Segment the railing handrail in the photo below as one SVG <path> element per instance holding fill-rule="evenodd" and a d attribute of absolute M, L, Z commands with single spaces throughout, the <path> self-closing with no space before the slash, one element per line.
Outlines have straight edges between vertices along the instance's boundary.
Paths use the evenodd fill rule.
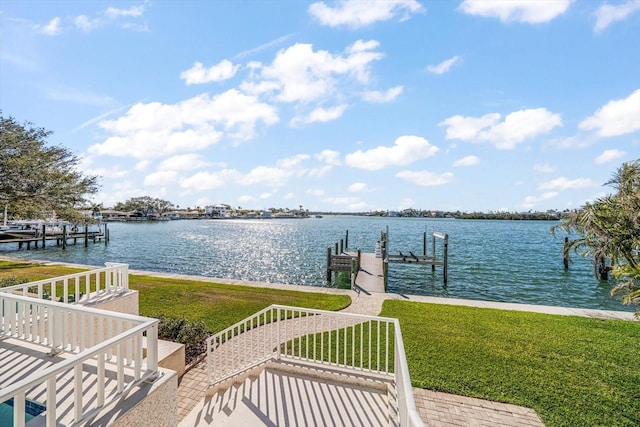
<path fill-rule="evenodd" d="M 289 311 L 309 315 L 323 315 L 362 321 L 374 321 L 393 325 L 393 334 L 395 367 L 393 375 L 396 385 L 400 387 L 398 391 L 400 425 L 424 426 L 416 409 L 400 327 L 398 319 L 385 317 L 296 307 L 274 304 L 240 321 L 211 337 L 207 340 L 208 350 L 208 360 L 209 380 L 211 381 L 212 344 L 227 338 L 230 334 L 248 332 L 247 324 L 252 327 L 257 318 L 257 327 L 261 327 L 260 320 L 262 316 L 266 323 L 266 313 L 271 312 L 271 323 L 277 323 L 276 328 L 280 329 L 279 322 L 289 320 L 288 318 L 280 319 L 280 310 Z M 266 356 L 271 357 L 277 357 L 282 356 L 280 351 L 273 353 L 263 354 L 259 353 L 250 355 L 256 360 L 245 363 L 245 367 L 260 361 Z M 237 370 L 231 369 L 226 377 L 218 378 L 219 383 L 237 374 Z M 280 341 L 286 342 L 290 337 L 281 337 L 278 329 L 276 345 L 279 349 Z M 347 327 L 351 327 L 357 323 L 346 324 L 336 329 L 338 331 Z M 307 330 L 306 334 L 314 334 L 324 331 L 314 330 Z M 358 369 L 355 365 L 352 369 Z"/>
<path fill-rule="evenodd" d="M 149 319 L 153 321 L 140 324 L 132 328 L 89 348 L 78 354 L 36 373 L 5 388 L 0 389 L 0 402 L 6 401 L 5 400 L 44 382 L 46 378 L 67 371 L 72 367 L 101 353 L 105 353 L 110 348 L 117 344 L 145 331 L 159 322 L 157 319 Z M 151 369 L 147 369 L 147 374 L 154 374 L 158 367 Z"/>
<path fill-rule="evenodd" d="M 0 292 L 7 293 L 11 293 L 14 291 L 22 291 L 23 295 L 27 295 L 29 288 L 36 287 L 40 287 L 48 284 L 52 286 L 59 282 L 63 282 L 65 286 L 74 286 L 70 281 L 92 276 L 97 276 L 103 273 L 108 274 L 112 272 L 119 272 L 119 277 L 114 285 L 107 276 L 106 282 L 108 282 L 110 287 L 114 287 L 120 291 L 129 291 L 128 274 L 128 264 L 120 263 L 106 262 L 104 267 L 80 272 L 62 276 L 9 286 L 0 288 Z M 111 291 L 105 282 L 105 287 L 100 291 Z M 68 294 L 68 289 L 63 291 L 65 299 Z M 39 288 L 38 295 L 38 299 L 41 299 L 42 295 Z"/>
<path fill-rule="evenodd" d="M 135 315 L 90 307 L 86 307 L 81 305 L 75 305 L 67 304 L 55 301 L 45 300 L 35 298 L 16 294 L 8 294 L 0 295 L 0 298 L 15 299 L 13 300 L 25 302 L 32 304 L 37 304 L 45 307 L 49 306 L 54 307 L 60 307 L 70 311 L 88 314 L 97 314 L 109 319 L 116 320 L 125 320 L 133 322 L 140 323 L 156 319 Z"/>
<path fill-rule="evenodd" d="M 403 418 L 404 412 L 406 412 L 407 421 L 410 421 L 410 425 L 417 426 L 423 426 L 424 424 L 416 408 L 409 373 L 400 325 L 398 319 L 395 319 L 395 341 L 397 347 L 395 355 L 396 364 L 399 365 L 395 370 L 396 384 L 400 383 L 400 390 L 398 390 L 398 396 L 404 396 L 404 399 L 399 399 L 400 409 L 401 413 L 399 417 Z M 400 376 L 400 381 L 397 380 L 398 376 Z"/>

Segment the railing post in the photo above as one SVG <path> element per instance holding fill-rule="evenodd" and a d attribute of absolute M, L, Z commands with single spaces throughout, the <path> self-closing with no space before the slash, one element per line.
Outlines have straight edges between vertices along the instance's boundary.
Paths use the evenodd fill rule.
<path fill-rule="evenodd" d="M 280 308 L 277 308 L 277 315 L 276 328 L 277 332 L 276 359 L 279 360 L 281 355 L 281 351 L 280 344 L 281 340 L 280 333 L 280 317 L 281 313 Z"/>
<path fill-rule="evenodd" d="M 14 396 L 13 403 L 14 401 L 13 408 L 14 406 L 13 413 L 13 423 L 14 427 L 25 427 L 25 410 L 26 412 L 25 403 L 25 391 L 18 393 L 18 395 Z"/>
<path fill-rule="evenodd" d="M 147 369 L 151 371 L 156 372 L 158 368 L 158 322 L 156 321 L 147 330 Z"/>
<path fill-rule="evenodd" d="M 207 354 L 206 358 L 207 368 L 207 380 L 209 387 L 212 383 L 212 357 L 211 353 L 212 345 L 212 338 L 208 338 L 207 341 Z"/>

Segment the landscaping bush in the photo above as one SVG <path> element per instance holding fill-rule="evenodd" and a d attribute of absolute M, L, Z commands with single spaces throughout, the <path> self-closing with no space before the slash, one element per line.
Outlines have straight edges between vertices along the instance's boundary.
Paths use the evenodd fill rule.
<path fill-rule="evenodd" d="M 205 340 L 212 334 L 206 327 L 203 322 L 197 322 L 189 321 L 183 318 L 173 318 L 160 314 L 160 315 L 151 316 L 159 319 L 158 338 L 180 343 L 185 345 L 185 362 L 189 364 L 196 360 L 202 354 L 206 351 L 206 344 Z"/>

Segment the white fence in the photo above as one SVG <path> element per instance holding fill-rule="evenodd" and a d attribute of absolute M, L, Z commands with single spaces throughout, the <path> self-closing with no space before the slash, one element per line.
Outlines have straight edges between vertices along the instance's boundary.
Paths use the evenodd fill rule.
<path fill-rule="evenodd" d="M 403 426 L 423 426 L 422 422 L 416 411 L 399 324 L 397 319 L 273 305 L 207 339 L 208 371 L 209 385 L 214 385 L 262 363 L 272 359 L 292 360 L 345 369 L 353 372 L 368 373 L 387 376 L 395 384 L 398 403 L 399 423 Z"/>
<path fill-rule="evenodd" d="M 73 280 L 67 276 L 46 281 L 41 281 L 4 289 L 0 294 L 0 338 L 10 338 L 51 348 L 51 354 L 66 353 L 69 357 L 21 380 L 5 385 L 0 391 L 0 403 L 14 398 L 14 426 L 24 426 L 26 398 L 46 402 L 46 426 L 57 426 L 65 416 L 65 424 L 77 424 L 142 381 L 156 377 L 158 371 L 157 320 L 148 318 L 95 309 L 43 299 L 43 285 L 54 289 L 61 280 L 65 285 L 64 300 L 69 296 L 67 285 Z M 118 265 L 100 269 L 106 274 L 105 287 L 98 287 L 100 292 L 108 292 L 128 286 L 126 279 L 122 277 L 122 272 L 127 272 L 127 266 Z M 72 384 L 72 392 L 63 390 L 65 385 Z M 93 270 L 93 279 L 99 278 L 101 274 Z M 38 290 L 36 295 L 27 291 L 29 288 Z M 29 296 L 14 294 L 21 290 Z M 82 276 L 88 284 L 92 281 L 86 276 Z M 142 345 L 146 340 L 146 350 Z"/>
<path fill-rule="evenodd" d="M 105 263 L 106 267 L 78 273 L 22 284 L 0 288 L 0 292 L 10 292 L 47 300 L 70 303 L 81 301 L 89 301 L 100 298 L 106 294 L 117 294 L 129 291 L 128 274 L 128 265 L 117 263 Z"/>

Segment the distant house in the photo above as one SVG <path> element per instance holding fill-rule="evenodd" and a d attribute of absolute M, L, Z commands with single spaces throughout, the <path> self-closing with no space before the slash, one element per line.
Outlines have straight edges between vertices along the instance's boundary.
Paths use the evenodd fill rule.
<path fill-rule="evenodd" d="M 228 211 L 230 209 L 230 205 L 220 204 L 216 204 L 218 205 L 208 206 L 205 207 L 205 211 L 208 216 L 225 218 L 229 216 Z"/>
<path fill-rule="evenodd" d="M 113 210 L 101 210 L 102 219 L 105 221 L 125 221 L 130 219 L 134 212 L 128 212 Z"/>

